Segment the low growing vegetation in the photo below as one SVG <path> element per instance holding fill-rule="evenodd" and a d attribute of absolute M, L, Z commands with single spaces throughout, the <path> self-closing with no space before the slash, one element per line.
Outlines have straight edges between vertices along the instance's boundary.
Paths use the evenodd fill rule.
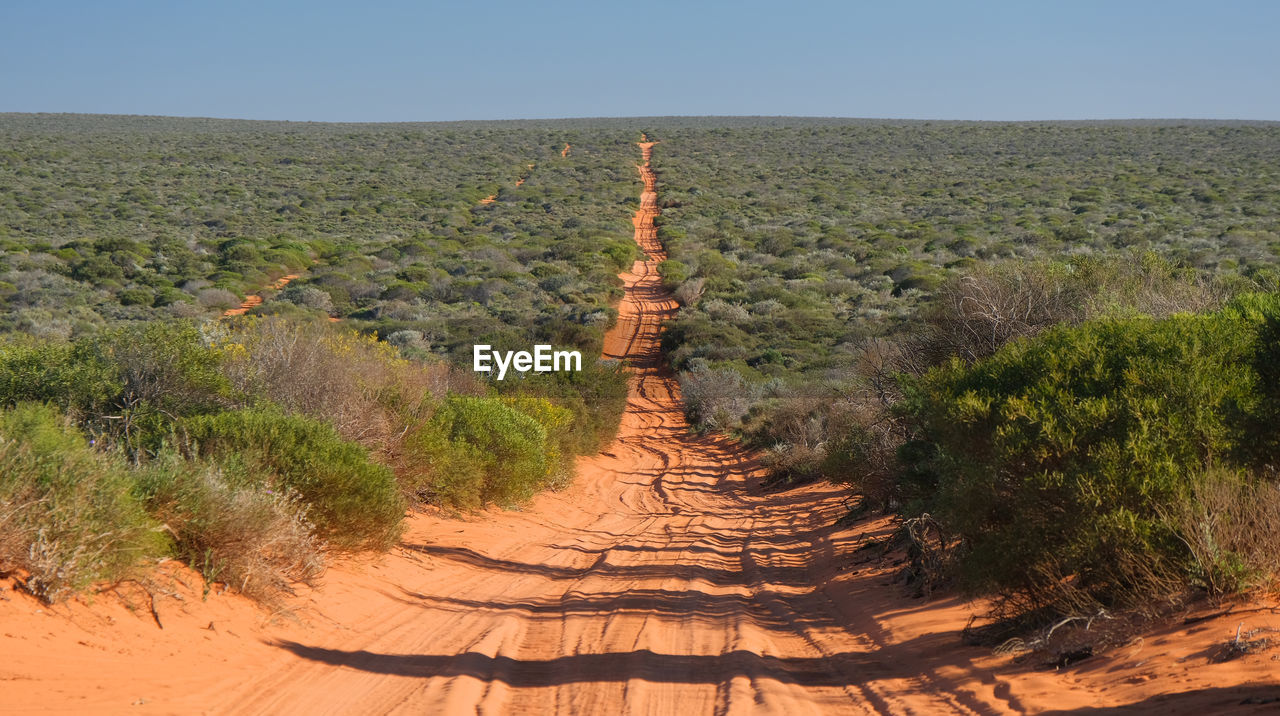
<path fill-rule="evenodd" d="M 53 407 L 26 403 L 0 413 L 0 571 L 19 569 L 30 574 L 25 584 L 33 594 L 52 602 L 99 579 L 122 579 L 143 559 L 164 553 L 165 537 L 135 492 L 133 474 L 120 458 L 95 450 L 88 440 Z"/>
<path fill-rule="evenodd" d="M 906 383 L 906 399 L 900 407 L 913 424 L 912 441 L 902 447 L 904 475 L 896 487 L 905 516 L 930 515 L 956 545 L 951 558 L 962 585 L 975 592 L 1001 594 L 1017 612 L 1043 608 L 1078 613 L 1114 605 L 1134 606 L 1183 584 L 1196 583 L 1217 591 L 1234 591 L 1268 578 L 1273 559 L 1243 546 L 1254 538 L 1254 517 L 1239 510 L 1254 501 L 1262 518 L 1278 487 L 1263 480 L 1276 455 L 1257 452 L 1274 431 L 1260 416 L 1276 408 L 1264 398 L 1256 366 L 1278 352 L 1267 326 L 1280 325 L 1280 299 L 1247 294 L 1208 314 L 1103 319 L 1052 329 L 1032 339 L 1012 342 L 975 364 L 956 359 Z M 1225 511 L 1209 515 L 1201 498 L 1211 493 Z"/>
<path fill-rule="evenodd" d="M 122 579 L 144 561 L 174 555 L 202 571 L 209 582 L 223 582 L 266 601 L 315 578 L 332 550 L 386 549 L 398 539 L 406 508 L 427 503 L 457 509 L 519 504 L 541 489 L 567 485 L 575 456 L 606 440 L 621 413 L 620 402 L 588 402 L 594 394 L 615 395 L 626 386 L 616 369 L 597 366 L 574 377 L 584 392 L 549 382 L 544 392 L 535 382 L 503 395 L 444 364 L 405 358 L 391 345 L 326 322 L 252 318 L 219 324 L 160 320 L 107 329 L 74 341 L 17 335 L 0 338 L 0 467 L 0 572 L 19 572 L 28 591 L 52 602 L 97 580 Z"/>
<path fill-rule="evenodd" d="M 1276 125 L 1191 123 L 1077 123 L 1011 124 L 830 122 L 777 119 L 726 123 L 714 130 L 654 122 L 664 144 L 657 160 L 663 209 L 659 232 L 670 253 L 659 274 L 683 307 L 663 338 L 693 421 L 701 428 L 729 431 L 762 450 L 775 484 L 827 478 L 849 484 L 866 508 L 895 512 L 911 545 L 914 574 L 924 591 L 948 583 L 994 600 L 996 616 L 1095 615 L 1100 607 L 1149 606 L 1191 588 L 1222 595 L 1272 583 L 1280 537 L 1276 532 L 1275 363 L 1270 360 L 1280 253 L 1280 195 L 1272 187 Z"/>
<path fill-rule="evenodd" d="M 0 116 L 0 185 L 0 390 L 5 460 L 13 460 L 0 504 L 0 572 L 17 572 L 28 589 L 51 601 L 100 579 L 117 579 L 148 559 L 177 556 L 215 580 L 267 600 L 316 577 L 332 550 L 384 549 L 397 539 L 406 508 L 430 503 L 454 510 L 517 504 L 541 489 L 567 485 L 575 456 L 595 451 L 612 439 L 625 401 L 626 379 L 617 366 L 588 361 L 580 373 L 490 383 L 468 371 L 472 342 L 519 350 L 539 341 L 597 356 L 621 286 L 616 274 L 637 255 L 629 233 L 634 128 L 568 122 L 527 124 L 337 125 L 74 116 Z M 266 299 L 245 318 L 212 320 L 253 293 Z"/>

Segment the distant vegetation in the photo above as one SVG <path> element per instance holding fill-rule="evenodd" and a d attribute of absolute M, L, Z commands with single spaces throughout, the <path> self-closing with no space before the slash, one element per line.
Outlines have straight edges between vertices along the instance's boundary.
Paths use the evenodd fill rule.
<path fill-rule="evenodd" d="M 1280 126 L 1181 126 L 1130 124 L 825 123 L 796 121 L 793 126 L 657 127 L 659 188 L 664 207 L 659 234 L 671 256 L 661 275 L 687 304 L 665 338 L 673 363 L 708 394 L 724 394 L 723 403 L 691 406 L 706 425 L 758 434 L 765 443 L 787 438 L 760 430 L 779 402 L 816 384 L 840 382 L 871 339 L 911 332 L 932 295 L 954 278 L 991 264 L 1117 258 L 1134 262 L 1150 251 L 1177 267 L 1194 269 L 1241 286 L 1275 286 L 1280 278 L 1280 191 L 1276 187 Z M 738 375 L 749 389 L 744 394 L 724 371 Z M 728 384 L 723 391 L 713 390 L 717 375 Z"/>
<path fill-rule="evenodd" d="M 599 352 L 599 336 L 614 317 L 609 306 L 621 296 L 617 273 L 634 259 L 626 204 L 635 201 L 633 132 L 584 133 L 564 128 L 517 129 L 494 125 L 329 125 L 99 117 L 0 116 L 0 174 L 6 191 L 0 192 L 0 327 L 46 336 L 75 337 L 116 321 L 215 315 L 285 274 L 304 275 L 257 312 L 347 317 L 385 337 L 402 331 L 401 340 L 436 354 L 467 350 L 477 336 L 505 349 L 526 346 L 532 338 Z M 568 159 L 559 156 L 566 138 L 576 147 Z M 479 200 L 493 193 L 498 201 L 482 206 Z"/>

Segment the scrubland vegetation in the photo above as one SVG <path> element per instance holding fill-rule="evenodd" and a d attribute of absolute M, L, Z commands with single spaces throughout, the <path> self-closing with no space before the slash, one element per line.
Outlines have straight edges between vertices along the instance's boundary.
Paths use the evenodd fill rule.
<path fill-rule="evenodd" d="M 68 339 L 117 321 L 216 315 L 285 274 L 303 275 L 255 311 L 262 314 L 339 316 L 417 350 L 438 354 L 467 351 L 478 336 L 505 350 L 540 342 L 577 346 L 594 356 L 621 289 L 616 274 L 635 257 L 626 204 L 635 202 L 632 130 L 585 131 L 572 124 L 339 125 L 146 118 L 8 115 L 0 118 L 0 171 L 6 191 L 0 193 L 0 300 L 4 300 L 1 328 Z M 576 147 L 570 158 L 559 157 L 565 140 Z M 497 194 L 497 201 L 481 206 L 480 199 Z"/>
<path fill-rule="evenodd" d="M 1280 258 L 1280 129 L 1275 124 L 1154 122 L 1001 124 L 762 119 L 661 119 L 431 125 L 310 125 L 162 119 L 8 116 L 0 119 L 0 327 L 13 334 L 0 345 L 4 476 L 0 496 L 0 570 L 25 569 L 30 589 L 52 600 L 97 579 L 118 577 L 150 556 L 177 555 L 217 579 L 268 597 L 317 575 L 327 549 L 383 548 L 395 540 L 405 506 L 424 501 L 459 510 L 516 502 L 568 480 L 573 458 L 608 444 L 626 396 L 617 366 L 594 364 L 581 373 L 490 383 L 460 370 L 474 341 L 509 350 L 544 341 L 597 355 L 621 288 L 615 274 L 637 257 L 628 220 L 636 205 L 635 140 L 642 129 L 658 140 L 659 235 L 670 256 L 658 269 L 682 307 L 663 340 L 697 428 L 730 432 L 763 451 L 775 484 L 825 477 L 849 485 L 862 509 L 896 513 L 922 591 L 952 585 L 993 599 L 999 616 L 1095 613 L 1101 607 L 1148 605 L 1192 587 L 1220 595 L 1270 583 L 1280 565 L 1280 493 L 1276 485 Z M 209 320 L 280 275 L 302 275 L 239 321 Z"/>
<path fill-rule="evenodd" d="M 495 395 L 471 375 L 445 365 L 405 359 L 388 343 L 326 322 L 252 318 L 226 322 L 151 321 L 110 328 L 72 342 L 17 334 L 0 340 L 0 400 L 9 407 L 0 415 L 0 454 L 6 466 L 0 479 L 0 569 L 26 571 L 28 589 L 50 601 L 98 579 L 122 578 L 147 558 L 181 556 L 208 577 L 267 599 L 318 574 L 328 550 L 386 549 L 397 540 L 407 506 L 426 502 L 457 510 L 518 503 L 542 488 L 563 486 L 572 477 L 572 457 L 609 439 L 622 401 L 560 401 L 555 391 L 526 386 L 523 393 Z M 618 393 L 614 369 L 598 366 L 575 377 L 583 383 Z"/>
<path fill-rule="evenodd" d="M 0 572 L 23 572 L 28 590 L 52 601 L 98 580 L 125 578 L 148 560 L 175 555 L 216 580 L 267 600 L 315 577 L 333 550 L 384 549 L 397 541 L 406 508 L 423 503 L 457 511 L 517 504 L 541 489 L 562 487 L 572 479 L 573 458 L 610 442 L 625 401 L 625 378 L 618 366 L 588 361 L 582 372 L 489 384 L 462 365 L 473 341 L 524 348 L 534 339 L 597 355 L 621 287 L 616 275 L 635 255 L 627 224 L 631 158 L 625 132 L 594 139 L 553 127 L 521 132 L 497 125 L 335 126 L 137 118 L 7 116 L 0 123 L 6 141 L 0 209 L 0 322 L 9 335 L 0 340 L 0 450 L 8 468 L 0 479 Z M 255 291 L 268 299 L 245 319 L 215 321 L 221 312 Z M 302 274 L 281 292 L 261 290 L 284 274 Z M 558 156 L 565 136 L 576 144 L 572 163 Z"/>
<path fill-rule="evenodd" d="M 897 513 L 912 556 L 912 577 L 923 592 L 951 584 L 994 600 L 993 616 L 1037 619 L 1117 607 L 1153 607 L 1191 587 L 1222 595 L 1273 583 L 1280 499 L 1274 421 L 1280 195 L 1275 189 L 1278 129 L 1274 125 L 1074 124 L 1000 125 L 923 123 L 793 127 L 670 128 L 659 166 L 664 211 L 660 233 L 671 255 L 661 274 L 684 306 L 665 337 L 692 418 L 705 428 L 731 431 L 764 450 L 776 483 L 825 477 L 851 485 L 862 507 Z"/>

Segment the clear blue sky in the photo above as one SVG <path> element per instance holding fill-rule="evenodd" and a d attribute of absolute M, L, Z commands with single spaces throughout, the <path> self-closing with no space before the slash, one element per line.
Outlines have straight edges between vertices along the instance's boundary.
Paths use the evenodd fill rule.
<path fill-rule="evenodd" d="M 1280 119 L 1280 1 L 1211 2 L 1095 0 L 991 2 L 757 2 L 753 0 L 626 3 L 595 1 L 383 2 L 103 1 L 9 0 L 0 7 L 0 111 L 110 113 L 333 121 L 386 121 L 656 115 L 795 115 L 961 119 L 1194 118 Z"/>

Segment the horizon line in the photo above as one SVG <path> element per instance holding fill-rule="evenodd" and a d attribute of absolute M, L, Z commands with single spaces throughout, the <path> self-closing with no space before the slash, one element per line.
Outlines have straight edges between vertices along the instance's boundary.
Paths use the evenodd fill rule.
<path fill-rule="evenodd" d="M 1248 124 L 1280 124 L 1280 120 L 1214 117 L 1126 117 L 1082 118 L 984 119 L 967 119 L 928 117 L 913 117 L 814 115 L 773 115 L 751 114 L 701 115 L 609 115 L 587 116 L 452 119 L 442 120 L 328 120 L 270 119 L 195 115 L 133 114 L 82 112 L 0 111 L 0 117 L 123 118 L 142 119 L 196 120 L 256 123 L 346 125 L 376 125 L 545 122 L 607 120 L 720 119 L 815 120 L 869 122 L 894 122 L 968 124 L 1022 124 L 1045 123 L 1120 123 L 1153 122 L 1167 123 L 1190 122 L 1203 123 L 1210 122 Z"/>

